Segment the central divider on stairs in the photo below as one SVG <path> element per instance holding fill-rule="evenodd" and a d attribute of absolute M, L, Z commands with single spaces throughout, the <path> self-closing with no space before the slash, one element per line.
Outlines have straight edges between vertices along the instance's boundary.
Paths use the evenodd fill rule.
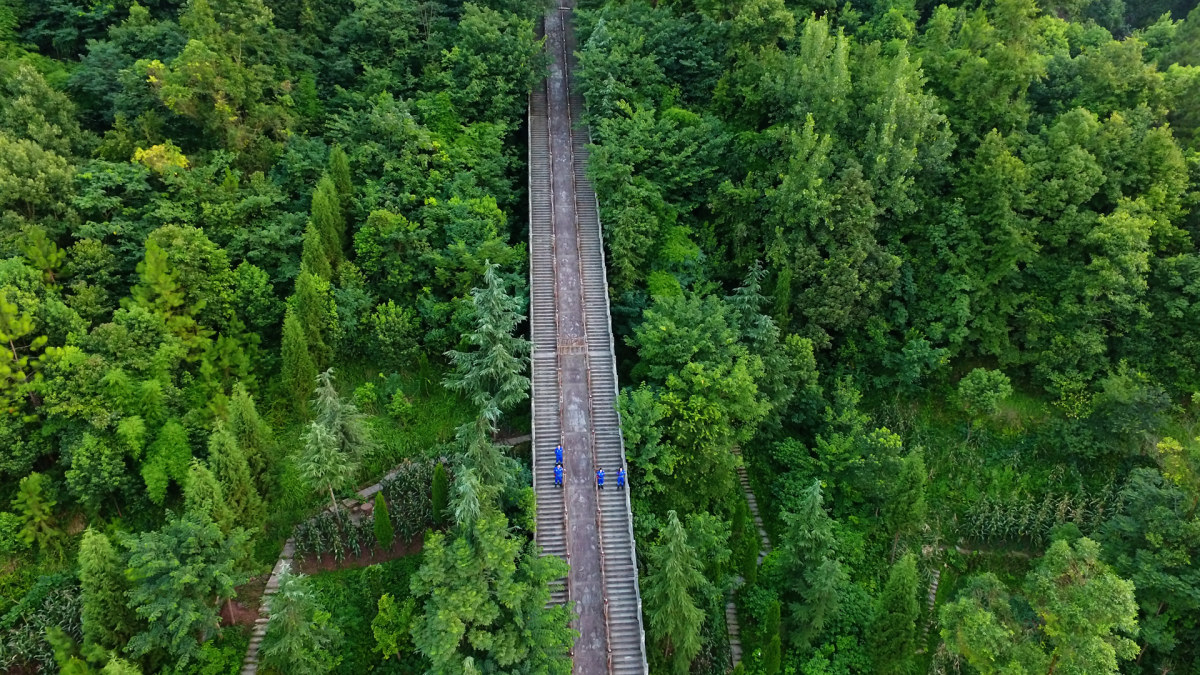
<path fill-rule="evenodd" d="M 579 124 L 584 102 L 572 85 L 571 72 L 575 66 L 571 0 L 565 0 L 545 16 L 544 31 L 551 62 L 547 80 L 530 95 L 529 112 L 530 312 L 532 351 L 533 479 L 537 503 L 536 539 L 544 554 L 562 557 L 571 567 L 565 583 L 553 589 L 551 603 L 573 602 L 577 613 L 573 625 L 581 633 L 572 650 L 573 672 L 578 675 L 648 673 L 630 505 L 627 491 L 616 489 L 616 473 L 624 464 L 624 450 L 616 404 L 617 384 L 606 273 L 596 196 L 586 177 L 588 131 Z M 565 487 L 554 486 L 554 447 L 564 445 Z M 598 489 L 594 473 L 602 466 L 608 475 L 606 490 Z"/>

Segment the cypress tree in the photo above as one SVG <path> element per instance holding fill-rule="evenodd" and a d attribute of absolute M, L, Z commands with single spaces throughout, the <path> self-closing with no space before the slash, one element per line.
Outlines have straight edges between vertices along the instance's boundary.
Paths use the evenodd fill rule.
<path fill-rule="evenodd" d="M 303 238 L 302 261 L 302 266 L 322 278 L 328 280 L 332 279 L 332 270 L 326 248 L 321 233 L 314 222 L 310 221 L 306 227 Z"/>
<path fill-rule="evenodd" d="M 229 405 L 228 428 L 233 433 L 249 464 L 253 475 L 262 488 L 261 482 L 273 455 L 275 443 L 272 428 L 260 417 L 253 397 L 241 382 L 234 386 L 233 395 Z"/>
<path fill-rule="evenodd" d="M 905 675 L 909 673 L 916 642 L 916 624 L 919 614 L 917 595 L 918 582 L 915 556 L 908 552 L 891 568 L 886 584 L 877 600 L 868 640 L 868 650 L 874 664 L 874 672 L 883 675 Z"/>
<path fill-rule="evenodd" d="M 342 209 L 343 216 L 346 222 L 350 222 L 353 209 L 353 187 L 348 158 L 340 144 L 335 144 L 331 149 L 329 155 L 329 174 L 334 184 Z"/>
<path fill-rule="evenodd" d="M 319 182 L 312 196 L 311 219 L 320 233 L 324 244 L 327 257 L 332 267 L 336 268 L 342 259 L 342 242 L 345 237 L 345 220 L 336 186 L 328 174 L 324 174 Z"/>
<path fill-rule="evenodd" d="M 285 316 L 282 343 L 282 376 L 286 398 L 290 400 L 293 410 L 298 418 L 305 419 L 308 415 L 307 401 L 317 375 L 317 370 L 307 346 L 307 341 L 303 327 L 290 307 Z"/>
<path fill-rule="evenodd" d="M 186 514 L 202 520 L 208 519 L 218 524 L 223 533 L 227 534 L 234 528 L 234 519 L 225 500 L 220 484 L 206 465 L 197 459 L 193 459 L 189 468 L 184 493 L 184 509 Z"/>
<path fill-rule="evenodd" d="M 223 423 L 218 422 L 209 440 L 209 453 L 208 462 L 214 476 L 219 484 L 235 524 L 244 526 L 249 530 L 255 529 L 261 525 L 264 515 L 261 498 L 256 489 L 245 457 L 234 436 Z"/>
<path fill-rule="evenodd" d="M 121 649 L 134 632 L 134 619 L 125 602 L 126 582 L 124 574 L 124 564 L 110 540 L 103 534 L 89 527 L 84 533 L 80 546 L 78 557 L 82 604 L 81 616 L 84 641 L 85 645 L 96 645 L 108 649 Z"/>
<path fill-rule="evenodd" d="M 702 647 L 700 633 L 705 614 L 693 600 L 692 593 L 705 583 L 695 551 L 687 542 L 687 534 L 675 511 L 671 510 L 659 536 L 659 542 L 649 550 L 649 572 L 643 579 L 643 595 L 651 637 L 657 642 L 664 653 L 670 654 L 671 670 L 676 675 L 687 675 L 692 661 Z"/>
<path fill-rule="evenodd" d="M 882 513 L 885 525 L 893 534 L 893 559 L 900 536 L 917 532 L 926 518 L 925 488 L 926 472 L 922 454 L 918 449 L 902 460 L 900 468 L 892 487 L 891 493 L 883 506 Z"/>
<path fill-rule="evenodd" d="M 393 544 L 395 534 L 388 510 L 387 504 L 383 497 L 382 492 L 376 492 L 374 500 L 374 508 L 373 512 L 374 520 L 374 532 L 378 545 L 382 550 L 386 551 L 390 550 Z"/>
<path fill-rule="evenodd" d="M 296 280 L 294 295 L 289 309 L 294 309 L 296 317 L 304 332 L 307 348 L 318 371 L 327 368 L 332 358 L 331 344 L 337 320 L 337 315 L 331 288 L 329 281 L 313 273 L 303 266 Z"/>
<path fill-rule="evenodd" d="M 763 654 L 764 675 L 777 675 L 781 665 L 780 602 L 776 599 L 769 608 L 764 623 L 763 636 L 766 643 Z"/>
<path fill-rule="evenodd" d="M 432 514 L 434 526 L 441 527 L 445 524 L 446 511 L 448 506 L 449 488 L 449 482 L 447 473 L 443 464 L 439 462 L 434 469 L 431 488 L 432 494 Z"/>

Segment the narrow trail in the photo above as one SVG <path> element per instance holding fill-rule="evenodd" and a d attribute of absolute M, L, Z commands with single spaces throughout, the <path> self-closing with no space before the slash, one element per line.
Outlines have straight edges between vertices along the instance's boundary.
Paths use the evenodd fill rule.
<path fill-rule="evenodd" d="M 530 280 L 531 295 L 533 480 L 537 504 L 536 538 L 544 554 L 561 557 L 571 565 L 566 581 L 553 589 L 551 602 L 573 602 L 576 614 L 573 624 L 580 634 L 571 653 L 575 675 L 648 673 L 631 513 L 627 491 L 614 489 L 617 470 L 625 465 L 619 415 L 616 409 L 617 382 L 605 264 L 596 196 L 586 178 L 588 131 L 580 124 L 584 101 L 572 83 L 574 43 L 571 0 L 566 0 L 545 15 L 544 28 L 550 64 L 548 79 L 530 95 L 529 118 Z M 565 449 L 563 488 L 553 483 L 554 447 L 561 443 Z M 596 470 L 604 467 L 609 477 L 607 489 L 597 489 Z"/>
<path fill-rule="evenodd" d="M 761 564 L 771 549 L 770 540 L 763 524 L 759 511 L 756 499 L 751 487 L 743 461 L 737 466 L 738 480 L 747 499 L 749 507 L 760 541 L 760 550 L 757 563 Z M 740 626 L 737 615 L 737 610 L 731 593 L 725 609 L 732 668 L 736 668 L 742 659 L 743 652 L 740 640 Z M 738 576 L 735 582 L 735 588 L 744 583 L 744 577 Z M 733 452 L 741 458 L 740 448 L 735 447 Z"/>

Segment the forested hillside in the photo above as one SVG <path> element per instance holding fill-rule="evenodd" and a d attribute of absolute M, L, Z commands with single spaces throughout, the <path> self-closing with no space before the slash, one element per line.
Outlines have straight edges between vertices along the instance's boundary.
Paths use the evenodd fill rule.
<path fill-rule="evenodd" d="M 16 673 L 239 673 L 267 578 L 288 537 L 295 536 L 295 558 L 267 603 L 270 621 L 256 658 L 269 673 L 490 672 L 519 663 L 538 672 L 563 672 L 569 640 L 565 609 L 545 610 L 547 581 L 562 575 L 559 564 L 538 558 L 529 543 L 532 501 L 527 474 L 493 439 L 525 426 L 527 342 L 516 333 L 526 304 L 524 118 L 528 92 L 546 67 L 535 31 L 537 3 L 376 0 L 0 0 L 0 399 L 0 670 Z M 341 500 L 386 476 L 373 501 Z"/>
<path fill-rule="evenodd" d="M 765 0 L 727 2 L 584 2 L 580 30 L 580 69 L 592 137 L 591 166 L 607 242 L 615 327 L 623 336 L 621 397 L 652 672 L 715 673 L 727 670 L 726 599 L 735 597 L 746 673 L 1191 673 L 1200 667 L 1200 430 L 1197 425 L 1200 234 L 1200 12 L 1187 2 L 984 0 L 980 2 Z M 771 542 L 766 559 L 735 472 L 743 460 Z"/>

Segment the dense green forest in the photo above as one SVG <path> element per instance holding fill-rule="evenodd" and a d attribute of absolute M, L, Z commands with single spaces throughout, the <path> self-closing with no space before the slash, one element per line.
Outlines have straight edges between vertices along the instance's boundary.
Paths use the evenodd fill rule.
<path fill-rule="evenodd" d="M 1200 669 L 1200 430 L 1197 425 L 1200 234 L 1200 15 L 1193 3 L 1001 0 L 971 2 L 784 0 L 637 2 L 585 2 L 580 21 L 580 75 L 593 142 L 591 160 L 607 242 L 615 328 L 623 335 L 621 409 L 628 454 L 652 672 L 726 671 L 725 602 L 735 592 L 746 673 L 1193 673 Z M 734 471 L 744 460 L 770 540 L 770 553 L 757 565 L 761 543 Z"/>
<path fill-rule="evenodd" d="M 1200 12 L 1187 0 L 965 0 L 748 0 L 729 2 L 585 0 L 576 13 L 580 71 L 606 246 L 622 391 L 620 395 L 651 673 L 706 674 L 729 670 L 726 599 L 737 604 L 745 674 L 1193 673 L 1200 669 L 1200 183 Z M 297 553 L 279 577 L 259 658 L 265 673 L 570 673 L 568 607 L 545 608 L 562 563 L 536 555 L 528 455 L 497 440 L 528 430 L 525 104 L 547 64 L 535 29 L 546 4 L 493 0 L 0 0 L 0 463 L 0 666 L 10 673 L 239 673 L 266 580 L 290 537 Z M 770 542 L 761 541 L 736 471 L 745 466 Z M 354 491 L 378 481 L 380 490 L 364 501 Z"/>
<path fill-rule="evenodd" d="M 493 672 L 519 664 L 522 672 L 562 673 L 569 669 L 566 609 L 543 609 L 561 564 L 538 557 L 530 542 L 532 497 L 527 470 L 493 441 L 505 430 L 527 428 L 526 340 L 517 332 L 526 303 L 524 120 L 528 92 L 545 70 L 534 3 L 365 0 L 0 0 L 0 393 L 5 411 L 0 426 L 0 668 L 13 673 L 239 673 L 264 585 L 286 539 L 294 535 L 296 555 L 269 602 L 270 619 L 258 660 L 269 673 Z M 341 500 L 386 476 L 373 501 Z"/>

